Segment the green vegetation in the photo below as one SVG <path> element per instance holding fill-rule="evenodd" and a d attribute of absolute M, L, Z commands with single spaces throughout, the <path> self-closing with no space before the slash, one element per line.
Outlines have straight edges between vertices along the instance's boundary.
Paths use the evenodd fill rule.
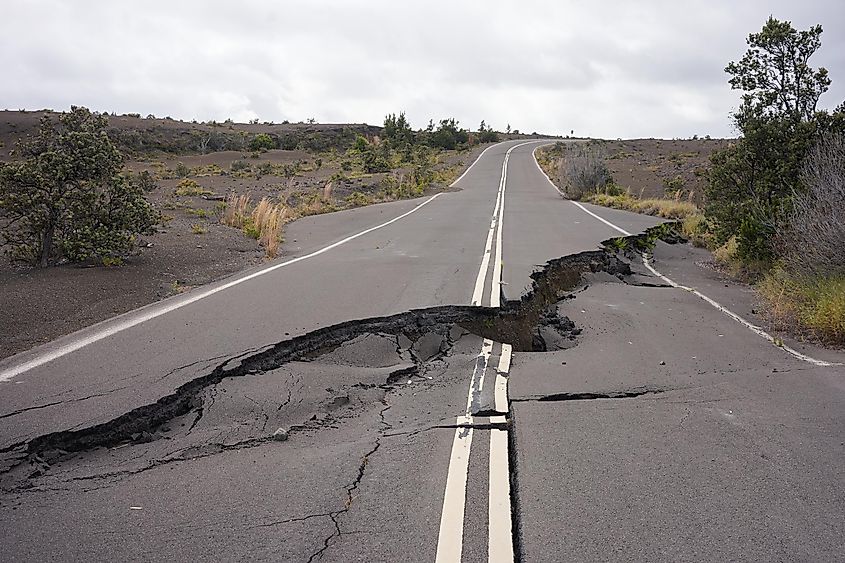
<path fill-rule="evenodd" d="M 212 195 L 214 192 L 201 187 L 194 179 L 185 178 L 178 183 L 176 188 L 174 191 L 175 195 L 180 196 L 193 196 Z"/>
<path fill-rule="evenodd" d="M 150 178 L 123 175 L 123 157 L 106 134 L 107 118 L 80 107 L 72 107 L 70 112 L 61 114 L 57 124 L 46 115 L 42 120 L 37 135 L 19 141 L 15 150 L 20 160 L 0 164 L 0 207 L 5 217 L 1 237 L 12 259 L 46 267 L 60 260 L 83 261 L 94 259 L 115 265 L 135 247 L 138 235 L 153 233 L 160 218 L 143 194 L 149 187 Z"/>
<path fill-rule="evenodd" d="M 758 288 L 770 305 L 770 314 L 778 329 L 788 330 L 798 324 L 810 332 L 811 336 L 832 344 L 845 344 L 845 276 L 796 276 L 794 273 L 777 266 L 758 284 Z"/>
<path fill-rule="evenodd" d="M 487 126 L 484 120 L 482 120 L 479 127 L 479 130 L 476 137 L 479 143 L 499 142 L 499 134 L 495 131 L 489 126 Z"/>

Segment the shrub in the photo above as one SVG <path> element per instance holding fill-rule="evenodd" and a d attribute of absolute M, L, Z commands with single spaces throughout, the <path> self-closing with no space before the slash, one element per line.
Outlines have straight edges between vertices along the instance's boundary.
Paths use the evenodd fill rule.
<path fill-rule="evenodd" d="M 152 175 L 147 171 L 145 170 L 140 172 L 135 176 L 132 179 L 136 184 L 141 191 L 145 192 L 149 192 L 154 190 L 158 187 Z"/>
<path fill-rule="evenodd" d="M 184 163 L 178 162 L 174 170 L 175 174 L 178 178 L 184 178 L 190 175 L 190 168 L 185 165 Z"/>
<path fill-rule="evenodd" d="M 479 129 L 477 136 L 478 143 L 499 142 L 499 134 L 490 127 L 486 125 L 484 120 L 482 120 Z"/>
<path fill-rule="evenodd" d="M 374 198 L 369 194 L 363 193 L 358 191 L 354 191 L 347 196 L 346 200 L 348 204 L 354 207 L 366 206 L 371 204 L 374 202 Z"/>
<path fill-rule="evenodd" d="M 7 219 L 0 238 L 7 246 L 10 258 L 45 267 L 63 258 L 76 261 L 94 259 L 114 261 L 133 250 L 139 234 L 152 234 L 160 217 L 145 198 L 143 184 L 121 175 L 123 158 L 106 134 L 107 118 L 80 107 L 71 107 L 71 111 L 60 115 L 58 125 L 47 116 L 43 116 L 37 135 L 18 141 L 16 152 L 23 160 L 0 164 L 0 208 Z"/>
<path fill-rule="evenodd" d="M 407 120 L 404 112 L 400 112 L 398 117 L 394 114 L 390 114 L 385 117 L 383 132 L 385 139 L 395 147 L 400 148 L 413 143 L 413 133 Z"/>
<path fill-rule="evenodd" d="M 209 190 L 202 188 L 195 180 L 186 178 L 178 183 L 174 193 L 178 196 L 193 196 L 210 195 L 214 193 Z"/>
<path fill-rule="evenodd" d="M 387 143 L 368 143 L 360 153 L 363 169 L 365 173 L 377 173 L 386 172 L 391 169 L 390 154 Z"/>
<path fill-rule="evenodd" d="M 262 175 L 268 175 L 272 173 L 273 168 L 272 163 L 268 162 L 263 162 L 257 166 L 256 170 L 257 174 Z"/>
<path fill-rule="evenodd" d="M 249 144 L 249 149 L 253 151 L 262 151 L 276 148 L 276 144 L 273 138 L 268 134 L 264 133 L 260 133 L 252 138 Z"/>
<path fill-rule="evenodd" d="M 251 165 L 247 161 L 243 160 L 236 160 L 231 163 L 230 168 L 231 172 L 235 173 L 240 172 L 247 172 L 251 171 Z"/>

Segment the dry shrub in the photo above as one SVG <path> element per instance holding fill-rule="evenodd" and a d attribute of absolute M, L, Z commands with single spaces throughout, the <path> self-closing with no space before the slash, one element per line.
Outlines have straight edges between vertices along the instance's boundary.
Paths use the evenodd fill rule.
<path fill-rule="evenodd" d="M 801 178 L 807 193 L 793 196 L 793 209 L 789 218 L 787 227 L 779 238 L 787 269 L 799 276 L 845 276 L 845 134 L 830 134 L 821 139 L 804 161 Z"/>
<path fill-rule="evenodd" d="M 605 162 L 605 153 L 598 147 L 580 144 L 569 144 L 566 149 L 566 153 L 560 168 L 560 176 L 566 180 L 567 184 L 565 190 L 568 197 L 578 199 L 603 188 L 609 184 L 612 179 L 611 174 Z"/>
<path fill-rule="evenodd" d="M 328 202 L 331 198 L 333 187 L 333 182 L 329 182 L 324 186 L 323 193 L 323 199 Z"/>
<path fill-rule="evenodd" d="M 221 216 L 221 223 L 233 227 L 241 229 L 245 226 L 246 222 L 249 217 L 248 209 L 251 203 L 251 198 L 249 194 L 239 195 L 232 193 L 225 200 L 225 207 Z"/>

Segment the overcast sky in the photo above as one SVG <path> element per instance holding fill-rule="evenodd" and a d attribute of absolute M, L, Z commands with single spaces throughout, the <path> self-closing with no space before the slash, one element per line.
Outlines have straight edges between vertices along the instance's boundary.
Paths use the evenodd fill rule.
<path fill-rule="evenodd" d="M 822 47 L 810 62 L 828 68 L 834 83 L 821 104 L 832 109 L 845 98 L 845 3 L 841 0 L 765 1 L 731 0 L 685 1 L 408 1 L 275 0 L 271 1 L 153 0 L 28 0 L 4 2 L 0 19 L 0 108 L 66 109 L 72 104 L 117 113 L 134 112 L 185 119 L 301 121 L 381 123 L 385 113 L 404 110 L 415 127 L 423 127 L 430 118 L 453 117 L 474 130 L 482 118 L 499 130 L 509 124 L 523 132 L 566 133 L 600 137 L 674 137 L 734 135 L 728 114 L 738 105 L 738 93 L 729 89 L 723 67 L 744 54 L 746 35 L 759 30 L 770 13 L 802 30 L 816 23 L 823 24 Z"/>

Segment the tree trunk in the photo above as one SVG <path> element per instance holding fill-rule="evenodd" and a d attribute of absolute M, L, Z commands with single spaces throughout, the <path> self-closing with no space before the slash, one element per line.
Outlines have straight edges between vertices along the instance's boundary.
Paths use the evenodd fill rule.
<path fill-rule="evenodd" d="M 50 258 L 52 251 L 54 232 L 54 226 L 51 224 L 46 227 L 42 233 L 40 267 L 47 267 L 50 263 Z"/>

